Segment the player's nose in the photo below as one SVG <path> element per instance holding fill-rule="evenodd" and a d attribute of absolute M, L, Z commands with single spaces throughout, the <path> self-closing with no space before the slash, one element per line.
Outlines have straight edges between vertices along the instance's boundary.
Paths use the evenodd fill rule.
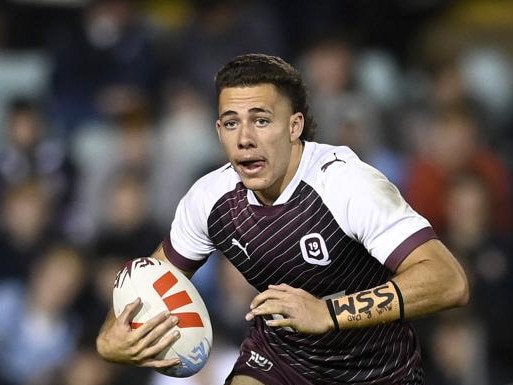
<path fill-rule="evenodd" d="M 247 148 L 256 147 L 256 142 L 254 129 L 251 125 L 247 123 L 243 123 L 240 128 L 238 138 L 238 142 L 237 144 L 239 149 L 243 149 Z"/>

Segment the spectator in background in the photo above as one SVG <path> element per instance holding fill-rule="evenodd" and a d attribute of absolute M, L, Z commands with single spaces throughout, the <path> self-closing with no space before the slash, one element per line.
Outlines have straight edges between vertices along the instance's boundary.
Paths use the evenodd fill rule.
<path fill-rule="evenodd" d="M 445 59 L 439 58 L 436 62 L 429 66 L 428 70 L 430 85 L 428 92 L 428 98 L 425 102 L 436 107 L 440 107 L 446 105 L 456 105 L 460 104 L 467 105 L 474 110 L 479 111 L 480 115 L 484 115 L 483 107 L 477 99 L 470 94 L 466 84 L 466 80 L 463 75 L 460 64 L 456 58 Z"/>
<path fill-rule="evenodd" d="M 95 255 L 101 258 L 107 256 L 130 256 L 134 257 L 149 256 L 154 250 L 155 246 L 162 237 L 162 233 L 153 219 L 149 215 L 149 202 L 148 187 L 145 180 L 136 173 L 122 172 L 112 178 L 106 189 L 106 198 L 103 205 L 104 216 L 101 221 L 97 237 L 94 242 Z"/>
<path fill-rule="evenodd" d="M 67 364 L 67 360 L 76 347 L 80 331 L 79 319 L 72 309 L 75 301 L 83 286 L 85 271 L 85 266 L 81 254 L 74 248 L 60 244 L 53 244 L 43 251 L 39 250 L 39 257 L 36 262 L 30 265 L 30 276 L 27 284 L 22 280 L 0 280 L 0 340 L 2 344 L 0 351 L 0 383 L 8 385 L 23 385 L 46 375 L 60 366 Z"/>
<path fill-rule="evenodd" d="M 491 216 L 490 224 L 498 233 L 504 233 L 512 229 L 511 177 L 504 162 L 490 150 L 480 136 L 480 129 L 479 122 L 465 105 L 447 105 L 438 109 L 431 124 L 428 138 L 424 142 L 424 148 L 417 153 L 412 160 L 405 184 L 405 193 L 414 208 L 429 219 L 433 226 L 438 232 L 442 233 L 446 230 L 447 222 L 446 199 L 450 183 L 458 176 L 465 173 L 474 173 L 484 180 L 486 185 L 490 192 Z"/>
<path fill-rule="evenodd" d="M 41 250 L 49 243 L 56 238 L 58 233 L 53 224 L 53 208 L 49 197 L 40 180 L 31 180 L 9 188 L 3 195 L 1 204 L 0 229 L 0 279 L 13 278 L 26 280 L 30 266 L 38 260 Z"/>
<path fill-rule="evenodd" d="M 433 328 L 427 348 L 432 366 L 426 367 L 426 378 L 428 384 L 439 385 L 490 385 L 487 364 L 485 335 L 481 324 L 474 318 L 464 314 L 457 315 L 452 312 L 433 320 L 430 324 Z"/>
<path fill-rule="evenodd" d="M 513 378 L 513 367 L 510 362 L 513 355 L 513 330 L 510 325 L 513 314 L 511 299 L 513 295 L 513 261 L 511 233 L 500 233 L 494 225 L 494 210 L 491 187 L 480 175 L 466 174 L 456 178 L 449 184 L 447 203 L 447 225 L 444 237 L 448 245 L 466 268 L 474 296 L 470 309 L 473 315 L 468 319 L 473 319 L 479 332 L 473 334 L 482 340 L 476 355 L 477 361 L 466 361 L 477 368 L 480 361 L 486 360 L 487 378 L 490 384 L 504 384 Z M 477 385 L 486 384 L 484 382 L 473 382 Z M 486 357 L 482 356 L 486 351 Z"/>
<path fill-rule="evenodd" d="M 33 101 L 24 99 L 15 99 L 10 103 L 5 124 L 8 139 L 0 148 L 0 190 L 22 184 L 28 180 L 38 177 L 55 206 L 55 215 L 64 223 L 69 207 L 74 198 L 76 175 L 76 168 L 65 146 L 57 139 L 50 137 L 43 108 Z"/>
<path fill-rule="evenodd" d="M 313 111 L 319 120 L 316 136 L 318 140 L 337 145 L 343 143 L 353 146 L 359 155 L 363 156 L 373 141 L 377 139 L 379 119 L 377 113 L 376 107 L 368 97 L 362 91 L 356 81 L 354 69 L 357 53 L 350 43 L 342 38 L 328 37 L 316 41 L 304 51 L 300 59 L 300 66 L 305 74 L 305 80 L 309 86 Z M 356 133 L 349 124 L 353 116 L 361 116 L 362 126 Z M 342 120 L 342 114 L 346 115 L 348 123 L 346 128 L 337 126 Z"/>
<path fill-rule="evenodd" d="M 513 333 L 509 323 L 513 315 L 510 304 L 513 288 L 511 277 L 513 273 L 513 261 L 511 257 L 511 241 L 508 236 L 498 234 L 491 222 L 493 218 L 489 186 L 480 176 L 470 173 L 457 176 L 449 182 L 446 201 L 447 223 L 446 230 L 441 236 L 467 271 L 473 294 L 473 298 L 466 310 L 458 314 L 449 312 L 429 323 L 421 322 L 426 329 L 422 337 L 430 342 L 426 343 L 429 384 L 444 385 L 486 385 L 505 384 L 513 378 L 513 373 L 511 365 Z"/>
<path fill-rule="evenodd" d="M 89 121 L 103 118 L 112 100 L 118 98 L 120 89 L 134 89 L 145 95 L 152 95 L 155 90 L 158 75 L 157 66 L 155 62 L 151 36 L 138 11 L 138 2 L 131 0 L 95 0 L 87 2 L 81 22 L 75 29 L 56 30 L 51 40 L 50 52 L 54 65 L 51 87 L 51 105 L 52 117 L 65 136 L 69 136 L 74 129 Z"/>
<path fill-rule="evenodd" d="M 432 115 L 437 111 L 447 109 L 451 106 L 463 106 L 472 111 L 474 116 L 479 116 L 480 122 L 486 122 L 486 114 L 480 102 L 469 93 L 457 57 L 449 57 L 449 58 L 437 56 L 428 62 L 418 76 L 410 76 L 405 83 L 407 90 L 407 96 L 401 109 L 399 119 L 403 125 L 401 135 L 405 136 L 409 152 L 421 157 L 429 157 L 431 151 L 430 146 L 426 146 L 426 139 L 432 135 Z"/>
<path fill-rule="evenodd" d="M 200 89 L 202 93 L 209 96 L 209 103 L 213 101 L 215 97 L 211 90 L 211 83 L 212 75 L 224 62 L 237 55 L 250 52 L 266 52 L 272 54 L 282 54 L 285 45 L 280 21 L 276 17 L 275 10 L 264 2 L 241 2 L 233 0 L 190 0 L 193 10 L 191 19 L 183 28 L 180 40 L 175 53 L 168 64 L 169 70 L 167 76 L 169 80 L 181 80 L 185 78 Z"/>
<path fill-rule="evenodd" d="M 152 194 L 155 175 L 154 157 L 156 144 L 153 119 L 149 109 L 149 101 L 144 95 L 129 89 L 118 89 L 119 93 L 116 98 L 117 102 L 110 104 L 108 119 L 100 123 L 82 126 L 76 133 L 72 148 L 76 156 L 78 166 L 81 172 L 80 191 L 74 209 L 74 222 L 72 228 L 73 233 L 80 242 L 86 243 L 91 241 L 97 236 L 97 232 L 104 214 L 104 202 L 108 187 L 118 174 L 127 173 L 137 174 L 139 178 L 149 184 L 148 189 Z"/>
<path fill-rule="evenodd" d="M 187 83 L 168 84 L 165 94 L 157 138 L 157 152 L 159 156 L 155 158 L 156 176 L 155 181 L 154 200 L 152 204 L 152 212 L 162 226 L 167 227 L 169 215 L 173 212 L 180 199 L 196 178 L 206 170 L 213 169 L 222 163 L 224 158 L 219 149 L 217 136 L 212 124 L 214 112 L 209 106 L 201 90 Z"/>
<path fill-rule="evenodd" d="M 318 117 L 319 123 L 316 135 L 316 140 L 335 145 L 346 145 L 353 149 L 363 159 L 381 170 L 396 184 L 401 184 L 402 180 L 403 168 L 400 158 L 385 141 L 385 129 L 382 111 L 377 103 L 361 88 L 357 78 L 356 69 L 358 58 L 358 53 L 348 40 L 333 36 L 319 39 L 304 51 L 300 59 L 300 66 L 305 74 L 305 80 L 309 85 L 310 89 L 313 113 Z"/>

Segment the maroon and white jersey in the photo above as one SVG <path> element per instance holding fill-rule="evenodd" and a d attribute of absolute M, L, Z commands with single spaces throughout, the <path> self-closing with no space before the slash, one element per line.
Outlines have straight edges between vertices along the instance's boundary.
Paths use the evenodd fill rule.
<path fill-rule="evenodd" d="M 215 249 L 224 254 L 258 291 L 266 290 L 268 285 L 284 283 L 303 289 L 318 297 L 349 294 L 377 286 L 389 280 L 400 263 L 412 250 L 428 240 L 436 237 L 427 220 L 415 212 L 404 200 L 397 189 L 383 174 L 360 160 L 349 148 L 306 142 L 299 167 L 294 178 L 272 206 L 261 206 L 252 191 L 245 188 L 235 170 L 228 164 L 208 174 L 195 183 L 179 204 L 170 232 L 170 242 L 165 242 L 166 254 L 172 263 L 185 271 L 195 271 Z M 411 379 L 412 384 L 421 375 L 419 346 L 409 323 L 391 323 L 370 328 L 345 330 L 318 335 L 306 335 L 283 329 L 268 328 L 264 322 L 256 322 L 254 327 L 285 362 L 314 384 L 390 383 L 394 381 Z"/>

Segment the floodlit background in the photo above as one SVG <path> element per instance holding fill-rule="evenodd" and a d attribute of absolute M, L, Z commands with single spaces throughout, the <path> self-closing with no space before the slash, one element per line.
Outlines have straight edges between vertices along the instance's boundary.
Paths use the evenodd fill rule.
<path fill-rule="evenodd" d="M 254 293 L 224 259 L 213 256 L 194 278 L 208 305 L 215 326 L 214 351 L 204 372 L 188 380 L 174 380 L 146 370 L 106 364 L 94 352 L 94 339 L 110 305 L 113 277 L 123 260 L 150 255 L 168 231 L 177 201 L 197 177 L 225 162 L 215 135 L 216 103 L 212 78 L 219 67 L 238 53 L 259 52 L 281 55 L 300 69 L 310 87 L 312 107 L 319 123 L 318 141 L 349 145 L 366 161 L 380 169 L 396 184 L 413 207 L 428 218 L 439 235 L 465 267 L 472 285 L 472 302 L 465 308 L 416 321 L 425 360 L 428 385 L 503 385 L 513 383 L 513 264 L 512 245 L 513 89 L 513 1 L 387 0 L 247 1 L 225 0 L 2 0 L 0 8 L 0 385 L 119 385 L 220 384 L 230 369 L 247 326 L 243 316 Z"/>

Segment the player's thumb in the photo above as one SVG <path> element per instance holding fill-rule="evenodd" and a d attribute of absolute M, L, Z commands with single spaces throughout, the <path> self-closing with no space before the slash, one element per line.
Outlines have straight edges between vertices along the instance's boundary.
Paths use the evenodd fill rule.
<path fill-rule="evenodd" d="M 121 321 L 125 324 L 129 324 L 137 313 L 140 307 L 141 303 L 142 303 L 140 298 L 136 298 L 134 301 L 126 305 L 119 317 Z"/>

